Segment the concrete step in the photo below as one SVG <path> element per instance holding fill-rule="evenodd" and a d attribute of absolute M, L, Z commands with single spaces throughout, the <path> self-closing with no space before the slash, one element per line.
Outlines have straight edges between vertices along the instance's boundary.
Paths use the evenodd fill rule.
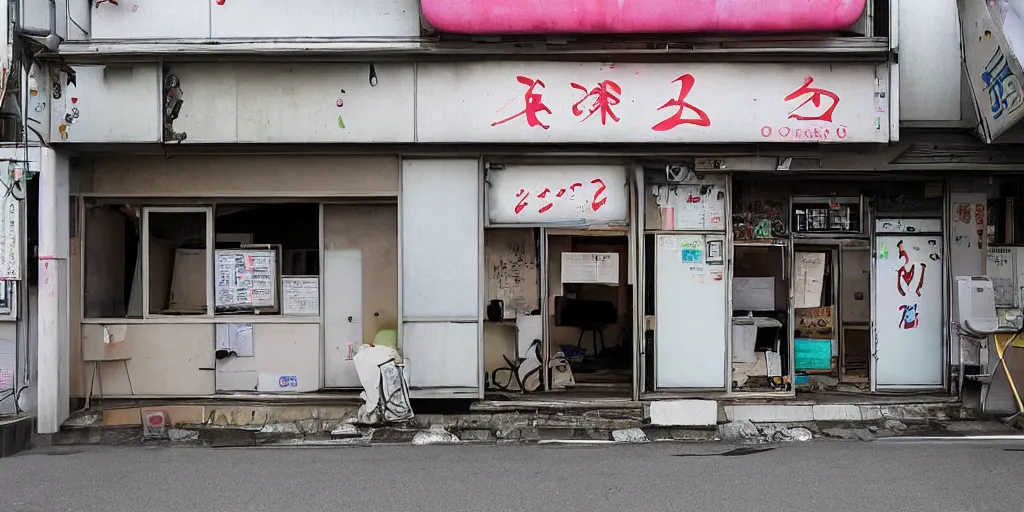
<path fill-rule="evenodd" d="M 35 418 L 30 416 L 19 416 L 15 417 L 0 418 L 0 458 L 11 456 L 30 447 L 35 430 Z"/>

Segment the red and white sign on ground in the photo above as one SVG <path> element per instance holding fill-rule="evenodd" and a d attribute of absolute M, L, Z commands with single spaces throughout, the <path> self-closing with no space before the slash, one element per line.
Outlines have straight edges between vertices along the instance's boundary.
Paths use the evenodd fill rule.
<path fill-rule="evenodd" d="M 536 142 L 540 143 L 701 142 L 869 142 L 884 143 L 889 141 L 888 67 L 869 64 L 832 65 L 675 63 L 629 64 L 530 62 L 420 63 L 417 82 L 417 134 L 419 142 Z"/>

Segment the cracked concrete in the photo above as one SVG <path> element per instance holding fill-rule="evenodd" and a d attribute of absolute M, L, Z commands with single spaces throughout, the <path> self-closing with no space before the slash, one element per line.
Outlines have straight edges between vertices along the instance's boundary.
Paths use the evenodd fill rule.
<path fill-rule="evenodd" d="M 187 442 L 217 446 L 246 446 L 293 443 L 329 443 L 333 440 L 381 443 L 412 442 L 418 432 L 439 427 L 464 442 L 530 443 L 542 440 L 600 440 L 639 439 L 641 433 L 648 440 L 697 441 L 728 440 L 754 443 L 799 440 L 815 435 L 843 439 L 871 439 L 922 432 L 922 425 L 941 425 L 974 415 L 960 410 L 959 404 L 947 403 L 866 405 L 860 404 L 819 404 L 783 402 L 745 403 L 702 401 L 679 401 L 676 407 L 671 401 L 655 418 L 649 415 L 652 408 L 643 406 L 598 408 L 570 407 L 559 409 L 554 404 L 510 410 L 508 404 L 501 408 L 454 414 L 420 414 L 407 424 L 383 426 L 355 425 L 356 406 L 286 405 L 169 405 L 162 407 L 130 407 L 78 413 L 66 422 L 61 433 L 54 437 L 54 444 L 128 444 L 141 442 L 141 419 L 146 411 L 164 412 L 168 417 L 168 429 L 175 432 L 172 442 Z M 717 425 L 701 426 L 712 417 L 709 405 L 718 403 Z"/>

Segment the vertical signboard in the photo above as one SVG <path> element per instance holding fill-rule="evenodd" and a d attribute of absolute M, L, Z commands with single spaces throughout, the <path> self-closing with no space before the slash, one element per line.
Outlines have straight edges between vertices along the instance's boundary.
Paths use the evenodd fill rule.
<path fill-rule="evenodd" d="M 24 187 L 23 181 L 24 173 L 21 164 L 10 162 L 3 166 L 5 172 L 0 173 L 0 280 L 21 280 L 21 213 L 20 208 Z"/>
<path fill-rule="evenodd" d="M 958 0 L 961 22 L 964 58 L 972 95 L 979 117 L 979 135 L 987 144 L 992 142 L 1020 121 L 1024 111 L 1020 108 L 1024 101 L 1020 78 L 1023 72 L 1015 50 L 1024 47 L 1024 21 L 1012 3 L 1007 1 L 967 0 Z"/>

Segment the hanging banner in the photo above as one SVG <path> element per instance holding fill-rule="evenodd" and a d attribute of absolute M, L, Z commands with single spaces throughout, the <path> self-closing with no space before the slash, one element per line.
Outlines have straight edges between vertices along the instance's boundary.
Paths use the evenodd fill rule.
<path fill-rule="evenodd" d="M 847 29 L 861 17 L 866 5 L 865 0 L 771 0 L 735 0 L 712 2 L 705 0 L 633 0 L 629 1 L 555 0 L 510 3 L 502 0 L 421 0 L 420 5 L 425 19 L 434 28 L 442 32 L 469 34 L 508 34 L 513 33 L 548 34 L 698 33 L 803 32 L 831 31 Z"/>
<path fill-rule="evenodd" d="M 1022 68 L 1017 56 L 1019 49 L 1024 48 L 1024 20 L 1020 17 L 1024 9 L 1024 0 L 957 0 L 961 22 L 964 59 L 969 77 L 971 91 L 980 123 L 977 135 L 989 144 L 1019 122 L 1024 114 L 1024 109 L 1020 108 L 1024 101 L 1021 85 Z"/>

